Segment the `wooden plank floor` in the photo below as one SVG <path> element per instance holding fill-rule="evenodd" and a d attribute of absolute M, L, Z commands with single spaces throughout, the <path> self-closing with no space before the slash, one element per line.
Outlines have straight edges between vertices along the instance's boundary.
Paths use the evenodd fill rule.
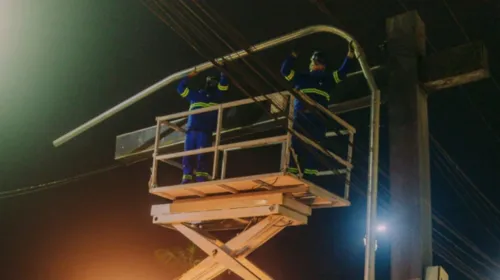
<path fill-rule="evenodd" d="M 307 181 L 300 179 L 293 175 L 285 173 L 272 173 L 258 175 L 205 182 L 170 186 L 159 187 L 151 189 L 149 193 L 173 200 L 187 199 L 196 197 L 219 196 L 229 195 L 237 193 L 260 192 L 271 192 L 288 193 L 303 203 L 314 208 L 343 207 L 350 206 L 350 202 L 337 195 L 326 190 Z"/>

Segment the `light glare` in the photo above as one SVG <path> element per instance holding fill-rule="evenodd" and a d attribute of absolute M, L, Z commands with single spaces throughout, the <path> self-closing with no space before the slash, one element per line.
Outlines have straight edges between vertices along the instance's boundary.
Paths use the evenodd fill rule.
<path fill-rule="evenodd" d="M 382 224 L 377 226 L 377 231 L 380 232 L 386 232 L 387 229 L 385 225 Z"/>

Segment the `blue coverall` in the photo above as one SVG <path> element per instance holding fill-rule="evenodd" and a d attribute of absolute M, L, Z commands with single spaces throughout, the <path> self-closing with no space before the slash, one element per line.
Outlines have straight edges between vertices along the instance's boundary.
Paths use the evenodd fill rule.
<path fill-rule="evenodd" d="M 296 73 L 294 69 L 295 56 L 291 55 L 282 63 L 281 72 L 285 79 L 293 83 L 293 87 L 307 95 L 316 102 L 326 108 L 328 107 L 330 99 L 330 93 L 335 87 L 339 83 L 346 78 L 346 74 L 351 71 L 352 64 L 352 59 L 348 57 L 345 58 L 340 68 L 332 72 L 320 70 L 307 73 Z M 302 101 L 295 99 L 294 108 L 294 118 L 293 129 L 316 142 L 320 142 L 324 140 L 326 136 L 326 125 L 321 118 L 317 114 L 308 111 Z M 299 164 L 302 171 L 305 176 L 318 176 L 320 165 L 314 156 L 309 153 L 305 143 L 293 136 L 292 139 L 292 147 L 297 155 Z M 290 158 L 288 173 L 298 174 L 298 169 L 292 155 Z"/>
<path fill-rule="evenodd" d="M 212 146 L 212 133 L 216 130 L 218 111 L 213 111 L 204 113 L 192 115 L 188 116 L 188 121 L 186 127 L 185 151 L 203 148 Z M 217 87 L 210 91 L 205 89 L 191 90 L 187 85 L 189 77 L 182 79 L 177 88 L 179 94 L 190 102 L 189 111 L 219 104 L 222 98 L 223 92 L 227 91 L 229 87 L 228 80 L 222 72 Z M 198 154 L 200 155 L 187 156 L 182 159 L 183 171 L 182 183 L 187 183 L 192 181 L 194 176 L 198 182 L 206 181 L 211 175 L 207 172 L 207 154 Z"/>

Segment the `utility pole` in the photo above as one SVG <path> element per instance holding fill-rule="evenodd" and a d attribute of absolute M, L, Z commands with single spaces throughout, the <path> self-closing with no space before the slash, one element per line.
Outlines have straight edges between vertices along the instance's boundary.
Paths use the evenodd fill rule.
<path fill-rule="evenodd" d="M 389 76 L 387 102 L 389 109 L 390 173 L 391 195 L 391 212 L 394 217 L 391 256 L 391 280 L 411 280 L 424 279 L 426 269 L 432 266 L 432 221 L 428 121 L 427 102 L 428 94 L 433 90 L 457 86 L 489 77 L 486 52 L 481 43 L 463 45 L 428 57 L 425 56 L 426 35 L 425 26 L 415 10 L 389 18 L 386 23 L 389 55 L 388 70 Z"/>
<path fill-rule="evenodd" d="M 396 238 L 392 245 L 392 266 L 391 279 L 403 280 L 412 279 L 422 279 L 423 269 L 432 265 L 432 228 L 430 192 L 429 142 L 427 104 L 427 95 L 419 82 L 419 62 L 425 55 L 425 27 L 417 12 L 410 12 L 387 19 L 387 27 L 389 58 L 389 93 L 388 98 L 389 116 L 391 203 L 395 223 Z"/>

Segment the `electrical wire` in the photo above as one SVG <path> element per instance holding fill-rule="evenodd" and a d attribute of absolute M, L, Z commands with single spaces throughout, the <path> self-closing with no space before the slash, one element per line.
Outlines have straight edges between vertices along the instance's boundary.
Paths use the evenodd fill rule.
<path fill-rule="evenodd" d="M 488 219 L 488 221 L 484 226 L 492 236 L 493 238 L 497 238 L 495 234 L 491 233 L 488 229 L 490 225 L 495 226 L 498 231 L 500 228 L 498 225 L 499 221 L 499 217 L 493 214 L 489 213 L 488 209 L 484 207 L 485 205 L 484 203 L 473 189 L 471 193 L 467 187 L 461 179 L 457 176 L 446 162 L 438 155 L 431 161 L 440 172 L 445 180 L 456 194 L 463 202 L 468 208 L 478 221 L 482 222 L 482 219 L 480 219 L 474 208 L 471 204 L 475 205 L 479 210 L 482 215 Z M 448 172 L 446 174 L 445 168 Z"/>
<path fill-rule="evenodd" d="M 455 168 L 455 169 L 461 176 L 477 193 L 484 203 L 490 207 L 490 209 L 500 215 L 500 210 L 495 206 L 493 202 L 487 198 L 477 185 L 475 185 L 472 181 L 458 165 L 444 149 L 438 141 L 434 138 L 432 134 L 431 133 L 430 138 L 431 142 L 435 145 L 437 149 L 443 156 L 449 164 Z"/>
<path fill-rule="evenodd" d="M 435 250 L 437 255 L 447 262 L 459 271 L 470 279 L 473 280 L 486 280 L 489 279 L 484 277 L 478 273 L 452 253 L 439 243 L 437 242 L 433 242 L 436 246 Z"/>
<path fill-rule="evenodd" d="M 41 184 L 24 187 L 19 188 L 7 191 L 0 191 L 0 199 L 11 198 L 31 194 L 37 192 L 51 189 L 59 187 L 69 183 L 77 181 L 96 175 L 116 169 L 126 165 L 120 164 L 115 164 L 110 166 L 98 169 L 70 177 Z"/>
<path fill-rule="evenodd" d="M 458 251 L 463 254 L 467 256 L 471 259 L 475 261 L 476 263 L 481 265 L 488 270 L 489 270 L 494 274 L 498 274 L 498 270 L 493 269 L 487 264 L 483 261 L 478 260 L 476 257 L 464 250 L 450 239 L 443 234 L 438 230 L 435 228 L 433 228 L 433 233 L 450 244 L 451 245 Z M 433 237 L 434 240 L 437 237 Z"/>

